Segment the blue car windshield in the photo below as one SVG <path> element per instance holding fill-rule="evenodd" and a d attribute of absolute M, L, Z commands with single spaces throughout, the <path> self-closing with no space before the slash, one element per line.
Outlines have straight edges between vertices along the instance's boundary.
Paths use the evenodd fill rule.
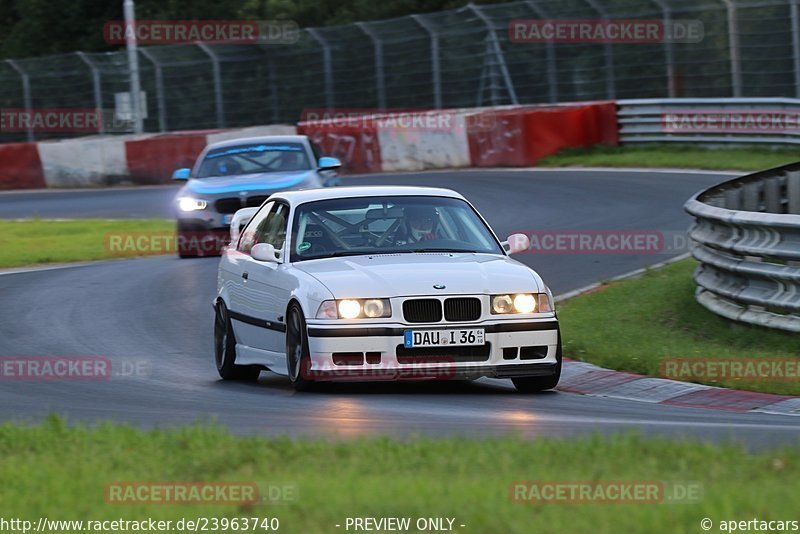
<path fill-rule="evenodd" d="M 203 178 L 258 173 L 303 171 L 312 169 L 304 144 L 298 143 L 255 143 L 223 147 L 209 151 L 205 156 L 197 174 L 197 178 Z"/>

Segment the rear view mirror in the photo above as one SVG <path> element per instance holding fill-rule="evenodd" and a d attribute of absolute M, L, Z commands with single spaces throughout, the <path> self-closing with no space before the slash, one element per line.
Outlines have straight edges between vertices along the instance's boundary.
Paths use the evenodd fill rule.
<path fill-rule="evenodd" d="M 395 219 L 401 218 L 404 216 L 404 212 L 402 208 L 395 206 L 386 209 L 378 208 L 370 209 L 366 212 L 365 217 L 366 220 Z"/>

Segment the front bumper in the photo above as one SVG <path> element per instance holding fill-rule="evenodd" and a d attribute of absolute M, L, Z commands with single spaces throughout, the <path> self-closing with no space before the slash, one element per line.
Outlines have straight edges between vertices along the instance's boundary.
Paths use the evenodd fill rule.
<path fill-rule="evenodd" d="M 438 325 L 434 326 L 393 324 L 347 325 L 332 325 L 323 321 L 309 321 L 308 328 L 310 360 L 310 368 L 304 370 L 305 377 L 312 380 L 338 380 L 345 381 L 410 379 L 415 380 L 438 379 L 470 379 L 484 377 L 501 378 L 547 376 L 556 373 L 558 345 L 558 322 L 554 317 L 540 320 L 510 321 L 488 321 L 479 323 Z M 409 330 L 439 330 L 483 327 L 485 331 L 485 345 L 479 346 L 408 349 L 404 347 L 404 331 Z"/>
<path fill-rule="evenodd" d="M 179 226 L 200 230 L 229 230 L 230 224 L 233 214 L 222 214 L 208 210 L 204 210 L 200 212 L 177 212 L 176 218 L 178 222 Z"/>
<path fill-rule="evenodd" d="M 218 226 L 202 220 L 184 219 L 179 219 L 176 232 L 178 253 L 183 256 L 219 256 L 230 242 L 230 227 Z"/>

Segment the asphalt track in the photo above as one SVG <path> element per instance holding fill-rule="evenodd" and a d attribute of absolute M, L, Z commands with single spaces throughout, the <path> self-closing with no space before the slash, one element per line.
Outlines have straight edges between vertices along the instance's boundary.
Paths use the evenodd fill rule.
<path fill-rule="evenodd" d="M 216 259 L 157 258 L 102 263 L 61 269 L 0 275 L 0 356 L 97 356 L 110 358 L 115 375 L 107 381 L 0 381 L 0 419 L 30 421 L 56 411 L 72 420 L 117 420 L 145 427 L 174 425 L 213 418 L 239 433 L 351 436 L 382 434 L 404 437 L 414 434 L 486 436 L 512 431 L 528 437 L 636 430 L 646 434 L 742 441 L 752 447 L 799 442 L 800 418 L 756 413 L 737 413 L 550 392 L 533 396 L 517 394 L 509 381 L 483 380 L 473 383 L 415 383 L 337 384 L 318 393 L 294 393 L 284 378 L 264 372 L 258 384 L 225 383 L 217 379 L 211 348 Z M 465 171 L 369 176 L 346 179 L 346 184 L 387 183 L 443 186 L 459 190 L 477 206 L 501 236 L 516 230 L 646 230 L 672 235 L 685 230 L 690 221 L 681 204 L 695 191 L 725 179 L 721 176 L 685 173 L 546 171 Z M 0 217 L 169 217 L 173 187 L 92 191 L 9 193 L 0 195 Z M 656 254 L 527 254 L 518 259 L 536 268 L 557 294 L 658 262 L 684 251 L 678 249 Z"/>

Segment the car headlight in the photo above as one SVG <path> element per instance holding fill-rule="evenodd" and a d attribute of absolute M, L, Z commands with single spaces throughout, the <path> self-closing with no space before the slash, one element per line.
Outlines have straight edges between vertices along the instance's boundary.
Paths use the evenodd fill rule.
<path fill-rule="evenodd" d="M 494 295 L 491 299 L 491 314 L 508 314 L 517 313 L 519 314 L 542 313 L 552 312 L 552 304 L 547 293 L 538 293 L 534 294 L 526 293 L 521 294 L 514 294 Z"/>
<path fill-rule="evenodd" d="M 330 319 L 385 318 L 391 316 L 391 306 L 388 299 L 344 299 L 333 301 L 334 300 L 325 301 L 321 304 L 316 316 L 317 319 Z"/>
<path fill-rule="evenodd" d="M 513 303 L 514 308 L 517 313 L 531 313 L 535 311 L 536 307 L 536 299 L 534 295 L 528 294 L 519 294 L 515 295 Z"/>
<path fill-rule="evenodd" d="M 178 206 L 180 210 L 186 212 L 204 210 L 208 205 L 207 201 L 199 199 L 188 197 L 183 197 L 178 199 Z"/>
<path fill-rule="evenodd" d="M 338 302 L 338 313 L 341 318 L 348 319 L 354 319 L 358 317 L 361 313 L 362 309 L 361 303 L 356 300 L 345 299 Z"/>

